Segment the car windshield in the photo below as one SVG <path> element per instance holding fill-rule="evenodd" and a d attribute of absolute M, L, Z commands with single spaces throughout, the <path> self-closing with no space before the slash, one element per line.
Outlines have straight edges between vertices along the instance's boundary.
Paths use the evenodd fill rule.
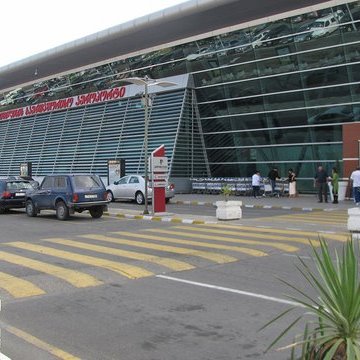
<path fill-rule="evenodd" d="M 8 182 L 6 187 L 8 191 L 18 190 L 23 189 L 30 189 L 32 187 L 30 183 L 28 182 L 18 181 L 14 181 L 12 182 Z"/>
<path fill-rule="evenodd" d="M 101 188 L 102 186 L 100 179 L 94 176 L 84 175 L 76 175 L 78 176 L 74 176 L 73 181 L 74 186 L 76 190 L 82 189 Z"/>

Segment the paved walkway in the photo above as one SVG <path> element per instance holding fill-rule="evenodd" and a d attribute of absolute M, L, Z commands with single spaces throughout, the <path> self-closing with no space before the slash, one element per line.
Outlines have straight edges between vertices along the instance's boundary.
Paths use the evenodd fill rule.
<path fill-rule="evenodd" d="M 244 207 L 249 206 L 268 208 L 283 208 L 300 210 L 298 209 L 313 210 L 347 210 L 347 209 L 355 206 L 354 201 L 348 200 L 340 201 L 339 204 L 332 204 L 329 198 L 329 203 L 318 203 L 316 195 L 301 195 L 295 198 L 281 197 L 280 198 L 267 196 L 256 199 L 248 196 L 231 196 L 228 200 L 233 200 L 242 201 Z M 223 196 L 219 195 L 189 194 L 178 194 L 170 201 L 173 203 L 183 203 L 204 204 L 209 205 L 214 203 L 219 200 L 223 200 Z"/>
<path fill-rule="evenodd" d="M 301 195 L 297 198 L 279 197 L 281 198 L 266 197 L 256 199 L 252 197 L 236 196 L 231 196 L 229 200 L 243 201 L 242 209 L 250 208 L 275 209 L 288 209 L 300 211 L 332 211 L 341 210 L 346 211 L 350 208 L 355 207 L 354 202 L 349 200 L 340 201 L 339 204 L 325 203 L 318 203 L 315 195 Z M 180 223 L 199 224 L 218 222 L 216 216 L 203 216 L 196 214 L 190 214 L 162 213 L 151 215 L 142 215 L 143 209 L 136 210 L 130 209 L 112 208 L 110 204 L 108 215 L 123 218 Z M 216 201 L 223 200 L 223 196 L 219 195 L 187 194 L 177 194 L 170 202 L 174 204 L 190 204 L 194 206 L 214 206 Z"/>

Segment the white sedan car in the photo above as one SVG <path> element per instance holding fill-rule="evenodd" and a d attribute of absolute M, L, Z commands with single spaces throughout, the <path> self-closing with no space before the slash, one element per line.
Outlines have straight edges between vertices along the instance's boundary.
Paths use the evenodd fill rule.
<path fill-rule="evenodd" d="M 137 204 L 144 204 L 145 195 L 145 180 L 143 176 L 137 175 L 128 175 L 123 177 L 111 184 L 106 187 L 107 191 L 107 201 L 124 200 L 135 200 Z M 174 185 L 167 182 L 165 192 L 166 204 L 175 194 Z M 152 194 L 152 189 L 148 186 L 148 199 L 151 200 Z"/>

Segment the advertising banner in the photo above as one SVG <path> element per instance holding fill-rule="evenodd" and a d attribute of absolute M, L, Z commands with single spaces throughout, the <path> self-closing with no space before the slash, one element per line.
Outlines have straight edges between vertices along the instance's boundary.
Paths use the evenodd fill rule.
<path fill-rule="evenodd" d="M 118 180 L 125 175 L 125 160 L 123 159 L 115 159 L 113 160 L 108 160 L 108 185 L 112 184 L 116 181 Z"/>

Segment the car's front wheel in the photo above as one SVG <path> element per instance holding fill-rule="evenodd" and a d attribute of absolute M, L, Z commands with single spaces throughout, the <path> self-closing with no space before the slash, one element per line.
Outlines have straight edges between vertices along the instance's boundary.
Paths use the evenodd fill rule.
<path fill-rule="evenodd" d="M 26 203 L 25 207 L 26 213 L 29 217 L 35 217 L 37 214 L 37 212 L 34 204 L 32 200 L 27 200 Z"/>
<path fill-rule="evenodd" d="M 145 199 L 143 193 L 140 191 L 138 191 L 135 195 L 135 200 L 138 205 L 144 204 Z"/>
<path fill-rule="evenodd" d="M 66 220 L 69 216 L 69 210 L 65 203 L 63 201 L 59 201 L 56 205 L 56 215 L 59 220 Z"/>
<path fill-rule="evenodd" d="M 94 218 L 101 218 L 103 214 L 104 211 L 102 206 L 98 206 L 96 207 L 90 208 L 89 211 L 93 219 Z"/>
<path fill-rule="evenodd" d="M 115 201 L 113 193 L 111 191 L 107 191 L 106 197 L 107 201 L 112 202 L 114 202 Z"/>

